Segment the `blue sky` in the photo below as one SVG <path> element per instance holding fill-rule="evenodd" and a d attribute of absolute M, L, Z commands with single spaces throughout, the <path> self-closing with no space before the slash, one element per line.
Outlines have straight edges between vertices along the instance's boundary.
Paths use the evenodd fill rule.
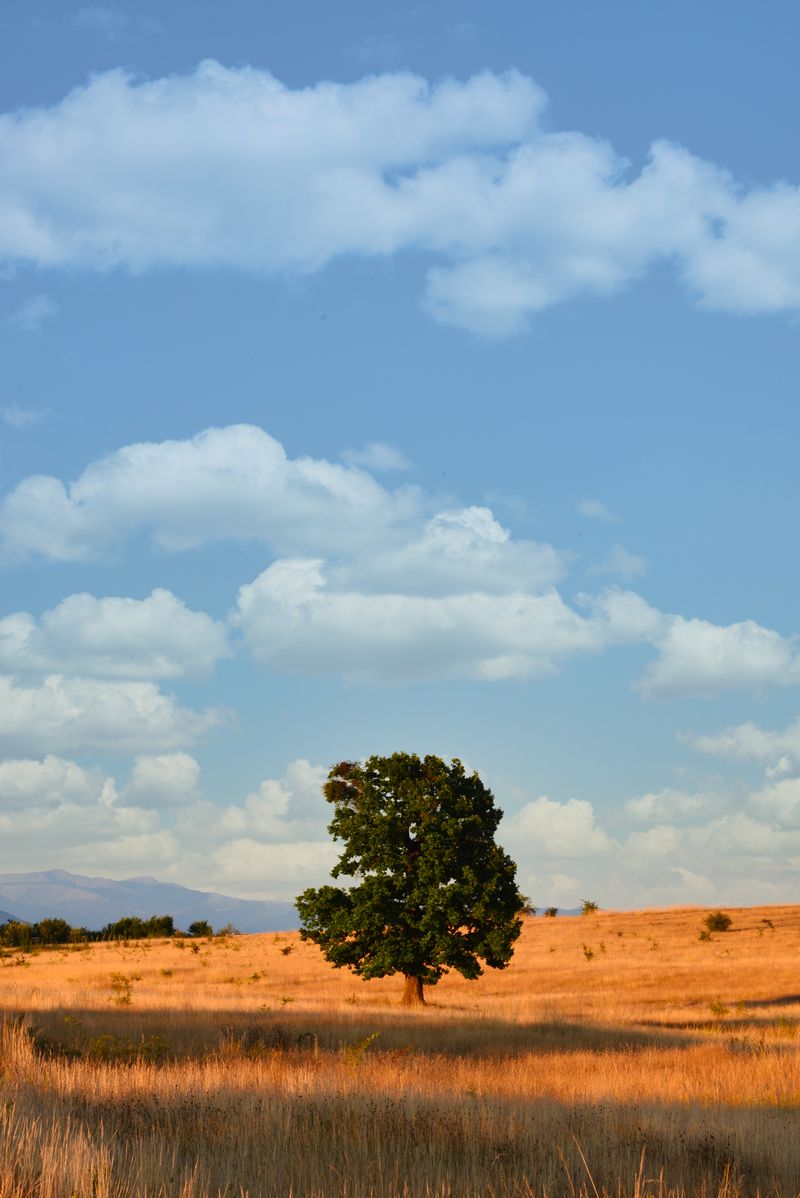
<path fill-rule="evenodd" d="M 800 874 L 800 722 L 797 709 L 796 394 L 800 300 L 800 177 L 795 128 L 800 86 L 792 58 L 800 24 L 796 5 L 591 3 L 478 5 L 182 3 L 90 4 L 9 0 L 0 21 L 0 870 L 61 867 L 122 877 L 142 873 L 246 896 L 288 896 L 324 878 L 333 858 L 318 784 L 334 760 L 399 749 L 459 756 L 482 773 L 506 813 L 502 836 L 535 900 L 567 906 L 589 893 L 605 906 L 791 900 Z"/>

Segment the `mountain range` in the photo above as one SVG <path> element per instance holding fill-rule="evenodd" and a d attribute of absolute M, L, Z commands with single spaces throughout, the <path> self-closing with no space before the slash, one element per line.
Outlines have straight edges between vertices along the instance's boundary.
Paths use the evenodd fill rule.
<path fill-rule="evenodd" d="M 207 920 L 215 929 L 230 923 L 243 932 L 259 932 L 296 929 L 300 924 L 294 905 L 287 901 L 244 900 L 210 892 L 197 891 L 172 883 L 163 883 L 151 877 L 136 877 L 118 881 L 106 878 L 77 875 L 58 869 L 39 872 L 0 874 L 0 904 L 15 911 L 14 917 L 4 910 L 0 910 L 0 924 L 14 918 L 32 922 L 49 917 L 61 917 L 72 925 L 97 930 L 109 922 L 131 915 L 146 919 L 153 915 L 169 914 L 174 917 L 176 927 L 184 929 L 194 920 Z"/>

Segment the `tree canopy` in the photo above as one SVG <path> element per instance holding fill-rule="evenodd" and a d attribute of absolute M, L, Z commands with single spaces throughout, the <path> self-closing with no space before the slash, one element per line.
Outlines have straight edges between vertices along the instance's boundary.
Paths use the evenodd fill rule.
<path fill-rule="evenodd" d="M 423 1002 L 423 985 L 434 985 L 449 968 L 472 980 L 482 974 L 482 964 L 501 969 L 509 963 L 522 921 L 517 917 L 523 902 L 515 881 L 516 865 L 493 838 L 502 815 L 491 792 L 474 772 L 468 775 L 459 759 L 448 764 L 437 756 L 396 753 L 388 757 L 372 756 L 364 763 L 342 762 L 332 767 L 322 791 L 335 810 L 328 830 L 344 847 L 331 875 L 354 880 L 350 887 L 328 885 L 304 891 L 295 901 L 302 921 L 301 937 L 318 944 L 334 967 L 346 966 L 367 979 L 400 973 L 406 978 L 404 1003 Z"/>

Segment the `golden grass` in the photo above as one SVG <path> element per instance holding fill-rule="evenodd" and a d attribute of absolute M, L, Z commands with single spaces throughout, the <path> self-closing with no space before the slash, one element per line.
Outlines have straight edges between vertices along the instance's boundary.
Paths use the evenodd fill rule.
<path fill-rule="evenodd" d="M 512 966 L 471 983 L 450 976 L 428 993 L 428 1007 L 410 1012 L 400 1008 L 398 978 L 367 983 L 327 966 L 317 950 L 291 933 L 186 943 L 149 942 L 5 955 L 0 960 L 0 1014 L 5 1014 L 0 1063 L 0 1198 L 275 1196 L 279 1198 L 392 1198 L 396 1195 L 506 1196 L 617 1195 L 794 1196 L 800 1195 L 800 907 L 734 909 L 732 930 L 701 942 L 702 910 L 693 909 L 527 920 Z"/>

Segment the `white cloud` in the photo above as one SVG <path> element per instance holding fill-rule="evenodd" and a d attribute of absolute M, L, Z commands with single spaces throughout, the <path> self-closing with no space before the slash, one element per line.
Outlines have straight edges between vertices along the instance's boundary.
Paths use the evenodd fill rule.
<path fill-rule="evenodd" d="M 388 492 L 361 469 L 308 458 L 289 459 L 279 443 L 256 426 L 243 425 L 208 429 L 189 440 L 131 444 L 91 464 L 75 482 L 65 485 L 53 476 L 28 476 L 6 497 L 0 507 L 0 529 L 5 556 L 12 559 L 35 555 L 61 561 L 89 560 L 105 553 L 138 529 L 149 529 L 157 546 L 167 550 L 187 549 L 218 539 L 264 540 L 277 548 L 352 552 L 390 539 L 418 509 L 419 499 L 414 491 Z"/>
<path fill-rule="evenodd" d="M 424 303 L 436 319 L 492 336 L 517 332 L 541 309 L 579 295 L 605 296 L 631 283 L 659 261 L 670 261 L 701 305 L 728 311 L 785 311 L 800 308 L 800 208 L 797 189 L 785 183 L 746 189 L 721 169 L 667 142 L 656 142 L 638 175 L 605 142 L 579 134 L 546 131 L 540 122 L 546 99 L 534 82 L 515 72 L 430 84 L 407 73 L 375 75 L 350 84 L 328 83 L 292 90 L 255 67 L 227 68 L 209 60 L 189 75 L 140 80 L 117 70 L 98 75 L 51 107 L 9 113 L 0 118 L 0 147 L 5 179 L 0 196 L 0 261 L 103 270 L 121 266 L 136 271 L 164 266 L 225 267 L 274 273 L 315 271 L 339 255 L 383 256 L 416 249 L 433 256 Z M 128 32 L 127 19 L 103 5 L 81 9 L 77 19 L 116 38 Z"/>
<path fill-rule="evenodd" d="M 20 430 L 26 427 L 41 424 L 47 417 L 47 413 L 42 410 L 24 408 L 16 404 L 0 405 L 0 419 L 9 427 Z"/>
<path fill-rule="evenodd" d="M 782 731 L 767 730 L 750 721 L 739 725 L 731 726 L 716 734 L 684 734 L 682 739 L 701 752 L 734 760 L 754 760 L 762 763 L 772 770 L 783 773 L 800 764 L 800 720 L 796 720 Z"/>
<path fill-rule="evenodd" d="M 331 813 L 320 792 L 327 771 L 301 758 L 290 763 L 281 779 L 267 779 L 240 803 L 214 804 L 204 799 L 199 789 L 200 767 L 191 755 L 179 753 L 141 754 L 134 760 L 129 780 L 121 789 L 100 768 L 85 769 L 76 763 L 49 755 L 43 760 L 0 760 L 0 868 L 41 868 L 41 861 L 56 860 L 60 867 L 85 868 L 88 859 L 94 872 L 145 871 L 199 886 L 253 895 L 293 897 L 302 886 L 324 881 L 339 852 L 325 830 Z"/>
<path fill-rule="evenodd" d="M 598 825 L 592 804 L 588 801 L 572 798 L 562 803 L 542 796 L 527 803 L 515 813 L 503 820 L 502 839 L 507 846 L 534 858 L 564 858 L 579 859 L 608 854 L 614 847 L 614 843 L 603 829 Z"/>
<path fill-rule="evenodd" d="M 372 442 L 360 449 L 348 449 L 342 455 L 343 459 L 349 464 L 363 467 L 369 471 L 377 473 L 408 470 L 411 464 L 407 457 L 399 450 L 392 446 L 381 442 Z"/>
<path fill-rule="evenodd" d="M 155 755 L 141 755 L 136 758 L 131 776 L 121 795 L 123 801 L 130 806 L 148 808 L 162 808 L 187 805 L 198 800 L 200 796 L 198 787 L 200 768 L 196 760 L 187 753 L 179 752 Z"/>
<path fill-rule="evenodd" d="M 796 830 L 800 830 L 800 777 L 784 777 L 761 789 L 752 796 L 752 805 L 760 814 L 778 823 L 780 827 Z"/>
<path fill-rule="evenodd" d="M 336 845 L 329 839 L 317 841 L 276 844 L 244 837 L 230 840 L 211 853 L 211 864 L 217 886 L 235 888 L 240 892 L 245 889 L 261 894 L 278 892 L 282 897 L 292 897 L 308 886 L 324 884 L 340 853 Z"/>
<path fill-rule="evenodd" d="M 223 538 L 261 540 L 275 560 L 257 579 L 241 588 L 233 618 L 256 657 L 275 668 L 377 678 L 456 676 L 489 679 L 536 676 L 554 672 L 569 657 L 622 644 L 652 646 L 657 654 L 637 686 L 645 695 L 709 695 L 737 687 L 753 689 L 800 682 L 795 640 L 747 620 L 725 626 L 660 612 L 635 592 L 615 587 L 575 596 L 576 611 L 553 587 L 565 574 L 569 556 L 548 544 L 513 538 L 486 506 L 449 507 L 436 511 L 434 501 L 415 488 L 386 489 L 363 468 L 302 457 L 290 460 L 281 445 L 260 428 L 248 425 L 206 430 L 189 440 L 128 445 L 92 464 L 71 484 L 49 476 L 28 476 L 0 502 L 0 555 L 8 562 L 39 556 L 63 562 L 102 558 L 136 533 L 147 532 L 161 551 L 181 551 Z M 228 650 L 224 628 L 203 613 L 193 612 L 167 590 L 156 590 L 145 600 L 72 595 L 38 620 L 24 611 L 0 618 L 0 670 L 86 673 L 119 678 L 177 677 L 209 669 Z M 641 567 L 641 560 L 617 546 L 609 565 L 628 574 Z"/>
<path fill-rule="evenodd" d="M 294 559 L 275 562 L 253 582 L 241 587 L 234 618 L 255 658 L 277 669 L 313 673 L 339 672 L 351 677 L 381 680 L 434 676 L 463 676 L 490 680 L 540 676 L 555 672 L 563 660 L 580 653 L 597 652 L 609 644 L 637 638 L 640 601 L 629 604 L 635 618 L 632 624 L 619 613 L 623 603 L 604 606 L 601 598 L 588 619 L 569 607 L 552 587 L 537 594 L 514 591 L 498 595 L 477 591 L 433 597 L 393 592 L 371 593 L 332 590 L 321 560 Z"/>
<path fill-rule="evenodd" d="M 800 682 L 800 658 L 797 654 L 794 638 L 787 638 L 750 620 L 719 626 L 697 618 L 689 619 L 673 616 L 668 618 L 665 631 L 657 640 L 658 658 L 647 668 L 638 688 L 646 695 L 678 696 L 683 695 L 709 696 L 735 688 L 761 689 L 768 685 L 792 685 Z"/>
<path fill-rule="evenodd" d="M 683 838 L 682 830 L 674 826 L 664 824 L 660 824 L 643 831 L 636 831 L 630 834 L 626 843 L 626 848 L 630 854 L 638 859 L 656 859 L 669 858 L 673 859 L 681 851 Z"/>
<path fill-rule="evenodd" d="M 689 820 L 707 816 L 718 811 L 722 803 L 720 796 L 703 792 L 692 793 L 672 788 L 665 788 L 658 792 L 649 793 L 631 798 L 625 802 L 624 809 L 627 815 L 638 821 L 655 822 L 677 820 Z"/>
<path fill-rule="evenodd" d="M 399 594 L 432 596 L 470 592 L 500 594 L 518 590 L 537 592 L 562 578 L 565 572 L 566 556 L 546 543 L 514 540 L 487 507 L 473 507 L 444 509 L 421 526 L 409 528 L 405 542 L 353 560 L 333 563 L 327 570 L 332 583 L 340 590 L 387 591 Z"/>
<path fill-rule="evenodd" d="M 203 817 L 212 821 L 220 836 L 227 838 L 254 837 L 282 843 L 322 838 L 332 813 L 322 794 L 322 786 L 327 775 L 327 770 L 304 759 L 297 759 L 289 765 L 282 779 L 266 779 L 240 803 L 221 808 L 208 806 Z"/>
<path fill-rule="evenodd" d="M 164 694 L 151 682 L 113 682 L 51 675 L 38 685 L 22 686 L 12 678 L 0 676 L 0 753 L 21 754 L 91 749 L 112 753 L 133 753 L 149 751 L 167 751 L 183 747 L 223 721 L 225 713 L 214 709 L 198 712 L 180 706 L 172 696 Z"/>
<path fill-rule="evenodd" d="M 112 873 L 140 871 L 208 889 L 254 897 L 293 897 L 305 886 L 325 883 L 339 851 L 324 829 L 331 813 L 320 792 L 327 770 L 302 759 L 291 762 L 281 777 L 266 779 L 240 801 L 212 803 L 199 792 L 199 764 L 185 752 L 140 754 L 121 789 L 103 771 L 50 755 L 39 761 L 17 759 L 0 762 L 0 868 L 41 868 L 41 861 L 56 861 L 63 867 Z M 800 880 L 800 779 L 787 779 L 749 795 L 708 796 L 665 790 L 642 796 L 641 810 L 629 809 L 627 816 L 656 821 L 644 830 L 632 825 L 613 838 L 604 826 L 603 813 L 586 799 L 553 800 L 544 796 L 526 802 L 503 819 L 498 838 L 518 864 L 521 884 L 536 902 L 569 906 L 588 895 L 607 908 L 696 902 L 726 904 L 791 901 Z"/>
<path fill-rule="evenodd" d="M 587 570 L 587 574 L 591 576 L 606 575 L 615 576 L 627 581 L 645 573 L 649 562 L 645 557 L 634 554 L 621 545 L 615 545 L 601 562 L 592 566 Z"/>
<path fill-rule="evenodd" d="M 56 315 L 59 309 L 56 303 L 46 294 L 37 294 L 26 299 L 14 313 L 11 318 L 13 324 L 25 332 L 34 333 L 39 331 L 43 323 Z"/>
<path fill-rule="evenodd" d="M 157 589 L 145 600 L 111 597 L 98 599 L 86 593 L 69 596 L 54 608 L 44 613 L 38 621 L 28 613 L 21 612 L 0 618 L 0 670 L 11 672 L 65 673 L 133 679 L 172 678 L 206 672 L 229 651 L 225 626 L 203 613 L 191 611 L 168 590 Z"/>
<path fill-rule="evenodd" d="M 596 498 L 579 501 L 576 505 L 576 511 L 581 515 L 587 518 L 607 522 L 616 522 L 617 518 L 610 510 L 604 502 Z"/>
<path fill-rule="evenodd" d="M 49 754 L 43 760 L 19 759 L 0 760 L 0 808 L 23 808 L 29 805 L 49 807 L 65 802 L 80 805 L 101 802 L 109 805 L 116 797 L 114 781 L 97 768 L 86 769 L 72 761 Z"/>

